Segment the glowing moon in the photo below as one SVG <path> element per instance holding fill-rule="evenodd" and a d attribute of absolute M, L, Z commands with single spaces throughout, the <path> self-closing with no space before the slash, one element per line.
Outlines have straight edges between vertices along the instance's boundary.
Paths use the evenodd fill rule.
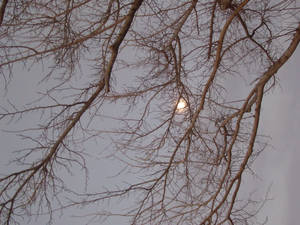
<path fill-rule="evenodd" d="M 181 98 L 177 104 L 177 110 L 181 111 L 181 110 L 185 109 L 187 105 L 186 101 L 182 98 Z"/>

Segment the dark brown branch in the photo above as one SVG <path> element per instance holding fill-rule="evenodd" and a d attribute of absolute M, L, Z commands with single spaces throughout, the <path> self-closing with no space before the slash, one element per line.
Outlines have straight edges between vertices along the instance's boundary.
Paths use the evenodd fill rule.
<path fill-rule="evenodd" d="M 215 0 L 214 3 L 211 14 L 210 26 L 209 31 L 210 29 L 209 42 L 208 47 L 207 60 L 209 60 L 211 56 L 213 38 L 214 30 L 214 21 L 215 13 L 217 2 L 219 0 Z"/>
<path fill-rule="evenodd" d="M 9 0 L 3 0 L 2 3 L 0 10 L 0 25 L 1 27 L 4 17 L 6 8 L 8 1 Z"/>
<path fill-rule="evenodd" d="M 127 33 L 131 25 L 134 18 L 136 12 L 142 4 L 143 0 L 135 0 L 132 4 L 132 6 L 127 16 L 126 17 L 124 24 L 120 31 L 120 32 L 117 37 L 117 38 L 111 47 L 112 53 L 111 58 L 109 62 L 107 67 L 106 72 L 104 75 L 105 82 L 105 86 L 106 92 L 109 92 L 109 82 L 113 66 L 117 57 L 119 48 Z"/>

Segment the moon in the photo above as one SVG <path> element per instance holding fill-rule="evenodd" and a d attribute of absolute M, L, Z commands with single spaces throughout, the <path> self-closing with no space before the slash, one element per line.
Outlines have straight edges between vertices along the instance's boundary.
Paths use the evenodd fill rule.
<path fill-rule="evenodd" d="M 185 100 L 182 98 L 181 97 L 177 104 L 177 109 L 178 111 L 182 111 L 186 108 L 187 104 Z"/>

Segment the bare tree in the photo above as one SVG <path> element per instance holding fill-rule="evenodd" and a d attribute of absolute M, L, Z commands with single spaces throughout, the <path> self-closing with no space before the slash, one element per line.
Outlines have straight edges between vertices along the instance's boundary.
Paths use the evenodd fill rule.
<path fill-rule="evenodd" d="M 44 65 L 46 71 L 39 81 L 48 88 L 40 94 L 40 98 L 29 105 L 19 106 L 12 104 L 1 108 L 0 121 L 20 121 L 28 114 L 33 113 L 41 115 L 42 122 L 20 132 L 23 138 L 33 143 L 33 147 L 20 151 L 15 161 L 23 168 L 0 177 L 0 224 L 17 224 L 23 217 L 49 213 L 50 222 L 57 206 L 61 209 L 70 207 L 95 205 L 95 215 L 103 217 L 117 215 L 127 216 L 131 224 L 256 224 L 255 215 L 263 202 L 256 202 L 238 195 L 244 173 L 251 170 L 251 164 L 267 144 L 257 135 L 263 96 L 277 85 L 276 74 L 294 52 L 300 41 L 299 3 L 295 0 L 278 1 L 274 0 L 188 1 L 132 0 L 57 0 L 53 1 L 41 0 L 17 1 L 2 1 L 0 12 L 0 61 L 1 77 L 6 89 L 10 89 L 10 82 L 18 76 L 15 67 L 20 65 L 34 72 L 35 65 Z M 78 193 L 66 184 L 62 176 L 63 170 L 72 173 L 73 168 L 78 166 L 87 172 L 86 156 L 90 149 L 82 149 L 80 143 L 95 138 L 100 140 L 105 135 L 109 136 L 114 144 L 112 155 L 120 159 L 143 178 L 139 181 L 118 188 L 93 192 Z M 136 202 L 127 212 L 117 213 L 101 211 L 98 204 L 132 195 Z M 93 122 L 105 118 L 102 112 L 112 101 L 118 106 L 123 105 L 116 117 L 110 119 L 118 121 L 119 126 L 113 129 L 95 128 Z M 248 94 L 237 100 L 224 93 L 234 93 L 229 84 L 241 75 L 248 83 Z M 82 76 L 86 81 L 74 87 L 75 76 Z M 131 80 L 124 85 L 117 84 L 125 75 Z M 62 196 L 73 196 L 69 201 L 62 201 Z"/>

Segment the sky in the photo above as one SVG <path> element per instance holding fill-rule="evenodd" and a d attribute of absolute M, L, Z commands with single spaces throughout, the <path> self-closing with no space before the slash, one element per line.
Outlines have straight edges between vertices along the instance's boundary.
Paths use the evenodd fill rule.
<path fill-rule="evenodd" d="M 263 218 L 268 217 L 268 224 L 275 225 L 293 225 L 298 224 L 300 207 L 300 181 L 299 177 L 300 165 L 300 154 L 299 150 L 300 142 L 299 132 L 300 122 L 300 90 L 298 86 L 300 82 L 300 49 L 298 48 L 293 56 L 277 74 L 280 85 L 273 91 L 264 98 L 260 126 L 260 133 L 270 136 L 269 142 L 270 146 L 265 150 L 255 163 L 254 168 L 258 177 L 255 179 L 248 177 L 245 188 L 251 190 L 255 189 L 261 193 L 265 193 L 271 185 L 269 196 L 274 200 L 268 201 L 258 217 Z M 26 102 L 30 102 L 34 93 L 38 80 L 34 78 L 38 73 L 34 74 L 28 73 L 20 68 L 16 73 L 18 76 L 11 83 L 7 93 L 2 92 L 0 100 L 3 102 L 8 98 L 17 104 L 21 104 Z M 30 125 L 30 119 L 17 123 L 0 123 L 2 129 L 0 137 L 1 148 L 0 167 L 1 173 L 10 172 L 14 167 L 6 164 L 13 156 L 12 151 L 17 148 L 23 146 L 24 143 L 17 139 L 13 134 L 8 134 L 2 130 L 13 129 L 18 126 L 25 126 Z M 103 185 L 100 181 L 105 180 L 105 176 L 108 176 L 107 171 L 113 172 L 116 171 L 117 163 L 111 163 L 103 160 L 93 159 L 93 166 L 94 170 L 92 174 L 100 176 L 100 178 L 91 181 L 98 185 Z M 54 220 L 53 224 L 57 225 L 66 224 L 81 225 L 85 219 L 75 218 L 68 218 L 64 215 Z M 40 225 L 46 223 L 43 218 L 37 221 L 31 221 L 27 224 L 36 225 Z M 102 224 L 121 224 L 121 220 L 117 218 L 116 220 L 111 220 Z M 90 143 L 88 147 L 97 148 L 97 143 Z M 75 186 L 77 181 L 76 177 L 70 178 Z M 38 118 L 31 117 L 32 120 L 38 120 Z M 73 216 L 76 212 L 69 212 Z"/>
<path fill-rule="evenodd" d="M 272 183 L 271 194 L 275 200 L 269 202 L 266 206 L 266 213 L 269 217 L 270 224 L 278 225 L 282 224 L 291 225 L 299 223 L 300 197 L 299 191 L 300 189 L 300 181 L 299 177 L 300 165 L 299 163 L 300 157 L 299 147 L 300 141 L 298 128 L 300 127 L 300 91 L 299 87 L 300 75 L 299 65 L 300 55 L 299 47 L 290 60 L 278 73 L 280 86 L 271 94 L 264 99 L 263 106 L 263 111 L 261 123 L 261 130 L 266 134 L 270 135 L 271 139 L 270 143 L 273 147 L 264 152 L 263 157 L 257 161 L 258 166 L 261 170 L 263 181 L 266 183 Z"/>

